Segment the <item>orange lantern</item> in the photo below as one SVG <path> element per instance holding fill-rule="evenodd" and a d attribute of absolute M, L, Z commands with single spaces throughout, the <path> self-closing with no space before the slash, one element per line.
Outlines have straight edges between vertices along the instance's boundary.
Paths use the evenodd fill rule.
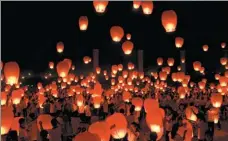
<path fill-rule="evenodd" d="M 58 53 L 62 53 L 64 50 L 64 43 L 62 42 L 58 42 L 56 46 L 57 51 Z"/>
<path fill-rule="evenodd" d="M 131 34 L 128 33 L 126 36 L 127 40 L 131 40 Z"/>
<path fill-rule="evenodd" d="M 163 58 L 159 57 L 158 59 L 157 57 L 157 63 L 160 67 L 163 63 Z"/>
<path fill-rule="evenodd" d="M 72 60 L 70 59 L 64 59 L 63 61 L 67 62 L 69 67 L 70 69 L 72 65 Z"/>
<path fill-rule="evenodd" d="M 49 68 L 52 69 L 54 68 L 54 62 L 49 62 Z"/>
<path fill-rule="evenodd" d="M 13 109 L 11 107 L 7 107 L 7 106 L 5 107 L 1 107 L 1 135 L 4 135 L 8 133 L 12 124 L 13 119 L 14 119 Z"/>
<path fill-rule="evenodd" d="M 202 49 L 203 47 L 203 51 L 207 52 L 209 48 L 208 45 L 203 45 Z"/>
<path fill-rule="evenodd" d="M 180 71 L 181 71 L 181 66 L 177 66 L 177 70 Z"/>
<path fill-rule="evenodd" d="M 215 74 L 215 79 L 218 80 L 219 80 L 220 76 L 219 74 Z"/>
<path fill-rule="evenodd" d="M 201 90 L 203 90 L 205 87 L 206 83 L 202 81 L 197 83 L 199 84 L 198 85 Z"/>
<path fill-rule="evenodd" d="M 40 108 L 43 108 L 43 106 L 42 106 L 45 101 L 46 101 L 46 97 L 42 94 L 39 94 L 38 97 L 39 104 Z"/>
<path fill-rule="evenodd" d="M 227 83 L 228 79 L 224 76 L 220 76 L 219 80 L 220 84 L 222 87 L 227 86 Z"/>
<path fill-rule="evenodd" d="M 157 140 L 160 140 L 163 135 L 163 120 L 161 112 L 159 108 L 156 109 L 155 108 L 153 112 L 149 113 L 146 114 L 146 122 L 151 131 L 152 132 L 156 132 L 157 136 Z"/>
<path fill-rule="evenodd" d="M 85 56 L 83 59 L 84 63 L 87 64 L 91 62 L 91 58 L 89 56 Z"/>
<path fill-rule="evenodd" d="M 122 96 L 123 100 L 123 101 L 128 102 L 130 101 L 131 97 L 132 97 L 130 92 L 126 91 L 124 91 Z"/>
<path fill-rule="evenodd" d="M 23 117 L 14 117 L 13 122 L 12 120 L 11 128 L 10 126 L 11 131 L 14 130 L 12 131 L 17 131 L 18 136 L 19 134 L 19 120 Z"/>
<path fill-rule="evenodd" d="M 181 63 L 185 63 L 185 58 L 183 58 L 185 57 L 181 58 Z"/>
<path fill-rule="evenodd" d="M 81 107 L 82 106 L 84 105 L 84 98 L 82 94 L 77 94 L 76 96 L 77 102 L 77 106 Z"/>
<path fill-rule="evenodd" d="M 159 72 L 159 76 L 160 80 L 161 80 L 165 81 L 167 78 L 167 73 L 165 72 L 161 72 L 163 71 Z"/>
<path fill-rule="evenodd" d="M 201 67 L 199 71 L 201 72 L 199 73 L 204 73 L 205 69 L 204 67 Z"/>
<path fill-rule="evenodd" d="M 142 98 L 136 97 L 132 99 L 132 103 L 135 107 L 135 111 L 141 111 L 142 105 L 143 107 L 143 102 Z"/>
<path fill-rule="evenodd" d="M 7 93 L 5 92 L 1 92 L 1 105 L 5 105 L 7 100 Z"/>
<path fill-rule="evenodd" d="M 118 70 L 121 71 L 123 70 L 123 65 L 121 64 L 118 65 Z"/>
<path fill-rule="evenodd" d="M 185 113 L 187 119 L 193 121 L 197 121 L 197 117 L 196 114 L 198 114 L 198 109 L 196 107 L 190 106 L 186 108 Z"/>
<path fill-rule="evenodd" d="M 221 48 L 225 48 L 226 47 L 226 43 L 224 42 L 222 43 L 221 44 Z"/>
<path fill-rule="evenodd" d="M 138 1 L 134 0 L 133 3 L 133 8 L 136 9 L 140 8 L 141 4 L 141 1 Z"/>
<path fill-rule="evenodd" d="M 129 70 L 133 70 L 134 68 L 135 67 L 133 63 L 129 62 L 128 64 L 128 68 Z"/>
<path fill-rule="evenodd" d="M 152 114 L 154 109 L 158 109 L 159 108 L 159 104 L 157 100 L 156 102 L 156 100 L 151 98 L 148 98 L 144 100 L 144 108 L 146 112 L 147 113 L 148 113 L 152 112 Z"/>
<path fill-rule="evenodd" d="M 108 1 L 94 0 L 93 3 L 94 9 L 95 9 L 97 13 L 104 13 L 108 4 Z"/>
<path fill-rule="evenodd" d="M 100 67 L 96 67 L 96 73 L 99 74 L 100 74 L 101 70 L 101 68 Z"/>
<path fill-rule="evenodd" d="M 73 64 L 71 68 L 73 70 L 75 70 L 75 66 Z"/>
<path fill-rule="evenodd" d="M 18 83 L 18 81 L 20 73 L 20 69 L 18 64 L 16 63 L 18 62 L 9 62 L 5 63 L 4 69 L 4 73 L 6 84 L 10 84 L 11 86 Z"/>
<path fill-rule="evenodd" d="M 43 88 L 42 83 L 38 82 L 40 83 L 37 83 L 37 87 L 40 91 L 41 88 Z"/>
<path fill-rule="evenodd" d="M 153 10 L 153 2 L 151 1 L 142 1 L 141 4 L 143 12 L 145 15 L 149 15 L 152 14 Z"/>
<path fill-rule="evenodd" d="M 91 133 L 98 135 L 100 137 L 101 141 L 109 141 L 110 139 L 110 130 L 108 125 L 107 122 L 103 121 L 101 122 L 96 122 L 90 125 L 88 131 Z M 90 139 L 89 141 L 91 141 Z"/>
<path fill-rule="evenodd" d="M 94 98 L 93 96 L 93 101 L 94 107 L 95 109 L 99 109 L 100 107 L 100 105 L 102 101 L 102 97 L 100 96 L 95 96 Z"/>
<path fill-rule="evenodd" d="M 120 42 L 124 35 L 124 31 L 122 27 L 118 26 L 112 26 L 110 30 L 110 34 L 112 38 L 113 41 L 116 42 Z"/>
<path fill-rule="evenodd" d="M 79 27 L 81 31 L 86 31 L 88 27 L 88 20 L 87 16 L 81 16 L 79 19 Z"/>
<path fill-rule="evenodd" d="M 168 58 L 167 61 L 168 66 L 173 66 L 174 64 L 174 59 L 172 58 Z"/>
<path fill-rule="evenodd" d="M 219 93 L 214 93 L 212 94 L 210 99 L 213 106 L 213 107 L 218 108 L 220 108 L 222 104 L 223 98 L 221 94 Z"/>
<path fill-rule="evenodd" d="M 181 48 L 182 47 L 184 43 L 184 39 L 181 37 L 177 37 L 176 36 L 175 41 L 176 48 Z"/>
<path fill-rule="evenodd" d="M 68 63 L 66 62 L 68 61 L 62 61 L 58 63 L 56 67 L 58 75 L 60 75 L 58 76 L 63 78 L 67 76 L 70 68 Z"/>
<path fill-rule="evenodd" d="M 24 90 L 20 89 L 16 89 L 18 90 L 13 90 L 12 94 L 12 98 L 11 96 L 13 103 L 14 104 L 19 104 L 21 100 L 21 98 L 24 94 Z"/>
<path fill-rule="evenodd" d="M 166 32 L 174 32 L 176 30 L 177 20 L 177 16 L 175 11 L 171 10 L 166 10 L 168 11 L 164 11 L 162 14 L 161 20 L 162 18 L 162 24 L 165 29 Z"/>
<path fill-rule="evenodd" d="M 227 63 L 227 58 L 225 57 L 221 58 L 220 57 L 220 61 L 221 65 L 226 65 Z"/>
<path fill-rule="evenodd" d="M 195 71 L 199 71 L 201 67 L 201 63 L 199 61 L 195 61 L 194 63 L 193 61 L 193 67 Z"/>
<path fill-rule="evenodd" d="M 114 114 L 106 118 L 106 123 L 107 121 L 112 137 L 115 139 L 120 139 L 124 138 L 127 132 L 127 122 L 126 118 L 123 114 L 119 113 L 114 113 Z"/>
<path fill-rule="evenodd" d="M 87 132 L 83 132 L 76 135 L 73 139 L 73 141 L 101 141 L 101 139 L 97 134 L 93 134 L 89 132 L 85 131 Z"/>
<path fill-rule="evenodd" d="M 43 115 L 39 115 L 39 117 L 37 119 L 37 125 L 39 130 L 41 131 L 39 123 L 41 120 L 42 124 L 44 130 L 49 130 L 53 128 L 51 124 L 52 117 L 48 114 L 41 114 Z"/>
<path fill-rule="evenodd" d="M 134 44 L 130 41 L 125 41 L 122 45 L 122 49 L 124 53 L 124 54 L 129 55 L 131 54 L 134 47 Z"/>
<path fill-rule="evenodd" d="M 178 87 L 178 91 L 177 89 L 180 99 L 184 99 L 186 94 L 185 88 L 183 87 Z"/>
<path fill-rule="evenodd" d="M 128 71 L 124 70 L 122 73 L 122 76 L 125 78 L 129 77 L 128 76 Z"/>

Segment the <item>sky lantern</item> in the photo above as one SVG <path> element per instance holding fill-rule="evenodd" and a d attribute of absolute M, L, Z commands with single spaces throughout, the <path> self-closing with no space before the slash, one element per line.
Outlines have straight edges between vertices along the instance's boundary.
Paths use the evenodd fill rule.
<path fill-rule="evenodd" d="M 128 71 L 124 70 L 122 73 L 122 76 L 125 78 L 129 77 L 128 76 Z"/>
<path fill-rule="evenodd" d="M 100 107 L 100 105 L 103 99 L 102 100 L 102 96 L 97 96 L 93 97 L 93 104 L 95 109 L 99 109 Z"/>
<path fill-rule="evenodd" d="M 226 43 L 224 42 L 221 43 L 221 48 L 225 48 L 226 47 Z"/>
<path fill-rule="evenodd" d="M 24 94 L 24 90 L 20 89 L 16 89 L 18 90 L 13 90 L 12 94 L 12 98 L 11 96 L 13 103 L 14 104 L 19 104 L 21 100 L 21 98 Z"/>
<path fill-rule="evenodd" d="M 93 3 L 94 8 L 97 13 L 104 13 L 106 10 L 107 4 L 108 6 L 108 1 L 94 0 Z"/>
<path fill-rule="evenodd" d="M 72 141 L 104 141 L 102 140 L 101 139 L 99 136 L 100 135 L 94 134 L 86 131 L 81 133 L 80 133 L 75 136 Z"/>
<path fill-rule="evenodd" d="M 123 65 L 121 64 L 118 65 L 118 70 L 121 71 L 123 70 Z"/>
<path fill-rule="evenodd" d="M 120 139 L 124 138 L 127 133 L 127 125 L 128 123 L 125 116 L 123 114 L 119 113 L 114 113 L 114 114 L 106 118 L 106 123 L 107 121 L 112 137 L 115 139 Z"/>
<path fill-rule="evenodd" d="M 75 65 L 72 65 L 71 69 L 74 70 L 75 70 Z"/>
<path fill-rule="evenodd" d="M 221 109 L 217 108 L 211 108 L 210 111 L 209 109 L 207 113 L 208 117 L 208 121 L 210 122 L 214 122 L 216 125 L 218 123 L 219 117 L 219 110 Z"/>
<path fill-rule="evenodd" d="M 165 81 L 167 78 L 167 73 L 165 72 L 160 71 L 159 74 L 159 76 L 160 80 Z"/>
<path fill-rule="evenodd" d="M 43 104 L 46 100 L 47 98 L 42 94 L 38 94 L 38 100 L 40 108 L 43 108 Z"/>
<path fill-rule="evenodd" d="M 179 88 L 178 86 L 178 91 L 177 89 L 180 99 L 184 99 L 186 94 L 185 88 L 180 86 Z"/>
<path fill-rule="evenodd" d="M 23 117 L 14 117 L 14 118 L 11 125 L 10 129 L 16 131 L 17 131 L 18 136 L 19 134 L 19 120 Z"/>
<path fill-rule="evenodd" d="M 135 65 L 131 62 L 128 63 L 128 68 L 129 70 L 133 70 L 135 66 L 133 66 Z"/>
<path fill-rule="evenodd" d="M 82 106 L 84 105 L 84 98 L 82 94 L 77 94 L 76 96 L 77 102 L 77 106 L 81 107 Z"/>
<path fill-rule="evenodd" d="M 18 64 L 16 63 L 18 62 L 9 62 L 5 63 L 4 69 L 4 73 L 6 84 L 10 84 L 11 86 L 18 83 L 18 81 L 20 73 L 20 69 Z"/>
<path fill-rule="evenodd" d="M 111 67 L 112 73 L 116 74 L 118 71 L 118 66 L 116 65 L 112 65 L 112 69 Z"/>
<path fill-rule="evenodd" d="M 54 62 L 49 62 L 49 68 L 52 69 L 54 68 Z"/>
<path fill-rule="evenodd" d="M 122 49 L 125 55 L 130 55 L 131 54 L 134 47 L 134 44 L 130 41 L 125 41 L 122 45 Z"/>
<path fill-rule="evenodd" d="M 180 71 L 181 71 L 181 66 L 177 66 L 177 70 Z"/>
<path fill-rule="evenodd" d="M 220 76 L 219 74 L 215 74 L 215 79 L 218 80 L 219 80 Z"/>
<path fill-rule="evenodd" d="M 149 113 L 146 114 L 146 122 L 151 131 L 152 132 L 156 132 L 157 136 L 157 140 L 160 140 L 163 135 L 164 130 L 163 127 L 163 121 L 162 114 L 159 108 L 155 109 L 154 108 L 153 112 Z"/>
<path fill-rule="evenodd" d="M 13 109 L 11 107 L 7 107 L 7 106 L 5 107 L 1 107 L 1 135 L 4 135 L 8 133 L 10 129 L 12 122 L 14 118 Z"/>
<path fill-rule="evenodd" d="M 203 90 L 205 87 L 206 83 L 202 81 L 198 82 L 198 85 L 201 90 Z"/>
<path fill-rule="evenodd" d="M 127 40 L 131 40 L 131 34 L 129 33 L 127 34 L 126 35 Z"/>
<path fill-rule="evenodd" d="M 6 104 L 7 96 L 7 92 L 1 92 L 1 105 L 5 105 Z"/>
<path fill-rule="evenodd" d="M 87 64 L 91 62 L 91 58 L 89 56 L 85 56 L 83 59 L 84 63 Z"/>
<path fill-rule="evenodd" d="M 51 120 L 54 119 L 48 114 L 41 114 L 43 115 L 39 115 L 39 117 L 37 119 L 37 126 L 39 130 L 40 131 L 41 131 L 39 122 L 40 122 L 41 120 L 42 124 L 44 130 L 49 130 L 53 128 L 51 124 Z"/>
<path fill-rule="evenodd" d="M 132 97 L 131 93 L 127 91 L 123 91 L 122 97 L 123 99 L 123 101 L 128 102 L 129 102 Z"/>
<path fill-rule="evenodd" d="M 172 58 L 168 58 L 167 61 L 168 66 L 170 66 L 170 67 L 174 65 L 174 59 Z"/>
<path fill-rule="evenodd" d="M 194 63 L 193 61 L 193 67 L 195 71 L 199 71 L 201 67 L 201 63 L 199 61 L 195 61 Z"/>
<path fill-rule="evenodd" d="M 67 59 L 67 58 L 62 61 L 64 61 L 68 63 L 69 68 L 71 68 L 72 64 L 72 60 L 71 59 Z"/>
<path fill-rule="evenodd" d="M 141 4 L 143 12 L 145 15 L 149 15 L 152 14 L 153 10 L 153 2 L 151 1 L 142 1 Z"/>
<path fill-rule="evenodd" d="M 56 46 L 57 51 L 58 53 L 62 53 L 64 50 L 64 43 L 62 42 L 58 42 Z"/>
<path fill-rule="evenodd" d="M 163 58 L 159 57 L 158 56 L 157 61 L 158 66 L 161 66 L 163 63 Z"/>
<path fill-rule="evenodd" d="M 87 16 L 81 16 L 79 19 L 79 27 L 81 31 L 86 31 L 88 27 L 88 20 Z"/>
<path fill-rule="evenodd" d="M 144 100 L 144 106 L 146 113 L 153 112 L 153 110 L 159 108 L 159 104 L 157 100 L 156 102 L 156 100 L 151 98 L 148 98 Z"/>
<path fill-rule="evenodd" d="M 219 93 L 214 93 L 212 94 L 210 99 L 213 106 L 213 107 L 218 108 L 220 108 L 222 104 L 223 98 L 221 94 Z"/>
<path fill-rule="evenodd" d="M 227 58 L 226 57 L 222 57 L 221 59 L 220 57 L 220 61 L 221 65 L 226 65 L 227 63 Z"/>
<path fill-rule="evenodd" d="M 184 43 L 184 39 L 181 37 L 176 37 L 175 40 L 175 44 L 176 48 L 182 48 L 182 47 Z"/>
<path fill-rule="evenodd" d="M 43 89 L 43 86 L 41 82 L 38 82 L 37 84 L 37 88 L 40 90 L 42 87 Z"/>
<path fill-rule="evenodd" d="M 124 31 L 122 27 L 118 26 L 112 26 L 110 30 L 110 34 L 113 41 L 116 42 L 120 42 L 124 35 Z"/>
<path fill-rule="evenodd" d="M 185 58 L 183 56 L 181 59 L 181 63 L 185 63 Z"/>
<path fill-rule="evenodd" d="M 101 70 L 101 68 L 100 67 L 96 67 L 96 73 L 99 74 L 100 74 Z"/>
<path fill-rule="evenodd" d="M 132 103 L 135 107 L 135 111 L 141 111 L 142 105 L 143 107 L 143 102 L 142 98 L 136 97 L 135 96 L 132 100 Z"/>
<path fill-rule="evenodd" d="M 197 117 L 196 114 L 198 114 L 198 109 L 196 107 L 190 106 L 186 108 L 185 113 L 187 119 L 193 121 L 197 121 Z"/>
<path fill-rule="evenodd" d="M 205 69 L 204 67 L 201 67 L 199 70 L 200 73 L 204 73 Z"/>
<path fill-rule="evenodd" d="M 209 48 L 208 45 L 203 45 L 202 49 L 203 47 L 203 51 L 207 52 Z"/>
<path fill-rule="evenodd" d="M 135 9 L 139 9 L 141 5 L 141 1 L 133 0 L 133 8 Z"/>
<path fill-rule="evenodd" d="M 174 32 L 176 30 L 177 22 L 177 16 L 175 11 L 173 10 L 166 10 L 168 11 L 164 11 L 162 14 L 161 21 L 162 19 L 162 24 L 165 29 L 165 31 L 169 33 L 170 32 Z"/>
<path fill-rule="evenodd" d="M 91 133 L 98 135 L 100 137 L 101 141 L 109 141 L 110 139 L 110 130 L 108 125 L 107 122 L 103 121 L 101 122 L 96 122 L 90 125 L 88 131 Z"/>
<path fill-rule="evenodd" d="M 220 84 L 222 87 L 227 86 L 227 84 L 228 78 L 227 78 L 224 76 L 220 76 L 219 80 Z"/>
<path fill-rule="evenodd" d="M 62 61 L 58 63 L 56 67 L 58 75 L 60 75 L 58 76 L 63 78 L 67 76 L 70 68 L 68 63 L 66 62 L 68 61 Z"/>

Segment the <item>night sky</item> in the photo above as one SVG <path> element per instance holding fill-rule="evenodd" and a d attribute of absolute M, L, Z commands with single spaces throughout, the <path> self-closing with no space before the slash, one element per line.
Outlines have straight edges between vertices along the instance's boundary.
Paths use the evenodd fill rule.
<path fill-rule="evenodd" d="M 131 33 L 135 52 L 139 49 L 144 49 L 144 67 L 152 66 L 156 65 L 156 61 L 157 57 L 174 57 L 176 65 L 179 64 L 179 50 L 175 48 L 175 37 L 179 36 L 185 39 L 184 45 L 182 49 L 186 49 L 186 55 L 187 71 L 190 72 L 193 70 L 191 62 L 200 60 L 207 71 L 213 71 L 220 66 L 219 58 L 223 56 L 225 52 L 221 48 L 221 42 L 228 42 L 228 2 L 167 2 L 155 1 L 153 13 L 148 16 L 144 15 L 141 9 L 133 11 L 132 2 L 109 2 L 106 13 L 102 15 L 97 14 L 93 7 L 93 3 L 91 2 L 2 2 L 1 20 L 2 22 L 1 33 L 2 37 L 1 41 L 2 57 L 2 62 L 13 61 L 17 61 L 22 70 L 32 70 L 35 72 L 41 72 L 48 68 L 48 62 L 52 60 L 56 62 L 65 58 L 70 58 L 76 66 L 76 70 L 78 64 L 82 63 L 82 58 L 87 55 L 92 57 L 92 49 L 96 48 L 100 50 L 100 65 L 114 64 L 118 64 L 122 62 L 124 57 L 121 46 L 121 44 L 126 38 L 124 37 L 121 43 L 115 43 L 111 40 L 110 33 L 110 28 L 114 25 L 118 25 L 123 27 L 126 33 Z M 161 15 L 164 10 L 175 10 L 178 17 L 177 29 L 175 33 L 169 34 L 166 33 L 161 23 Z M 78 24 L 78 20 L 80 16 L 87 16 L 89 20 L 88 30 L 85 32 L 80 32 Z M 65 45 L 64 53 L 61 57 L 56 51 L 56 42 L 63 41 Z M 206 43 L 209 47 L 209 52 L 203 52 L 202 47 Z M 134 58 L 136 53 L 134 53 L 128 59 Z"/>

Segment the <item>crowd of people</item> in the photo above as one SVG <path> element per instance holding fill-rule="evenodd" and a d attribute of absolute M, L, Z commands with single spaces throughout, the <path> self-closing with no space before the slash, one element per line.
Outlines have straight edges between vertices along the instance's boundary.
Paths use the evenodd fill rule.
<path fill-rule="evenodd" d="M 49 92 L 44 93 L 46 100 L 41 106 L 39 103 L 37 93 L 31 93 L 22 97 L 19 104 L 16 105 L 11 102 L 9 96 L 5 106 L 11 106 L 15 117 L 21 117 L 19 120 L 19 131 L 10 130 L 6 135 L 2 136 L 2 140 L 9 141 L 72 141 L 79 134 L 83 132 L 87 132 L 90 125 L 98 121 L 102 121 L 115 113 L 121 113 L 126 117 L 128 124 L 128 130 L 126 136 L 120 141 L 155 141 L 159 139 L 156 133 L 151 131 L 146 122 L 145 117 L 146 113 L 144 108 L 142 107 L 141 111 L 135 111 L 135 106 L 130 102 L 123 101 L 122 92 L 118 92 L 111 97 L 104 96 L 104 99 L 99 108 L 94 108 L 94 105 L 91 103 L 92 97 L 83 91 L 84 101 L 83 108 L 78 107 L 76 103 L 77 99 L 75 95 L 71 96 L 67 96 L 67 90 L 59 88 L 58 91 L 58 97 L 55 97 Z M 187 141 L 191 140 L 206 141 L 213 141 L 213 139 L 215 128 L 221 129 L 222 127 L 220 121 L 222 120 L 226 120 L 228 116 L 228 97 L 223 95 L 223 105 L 218 109 L 219 119 L 216 123 L 214 119 L 210 119 L 208 113 L 213 107 L 210 98 L 212 91 L 209 89 L 205 92 L 192 90 L 184 99 L 180 99 L 177 93 L 168 88 L 164 91 L 157 91 L 152 87 L 147 94 L 136 93 L 132 93 L 132 97 L 139 97 L 145 100 L 148 98 L 155 99 L 159 102 L 159 106 L 163 109 L 165 114 L 163 119 L 164 127 L 163 136 L 158 140 L 171 141 Z M 44 130 L 42 121 L 38 121 L 37 118 L 42 114 L 48 114 L 52 116 L 51 124 L 53 129 L 48 130 Z M 192 112 L 196 108 L 198 112 L 196 113 L 197 119 L 196 121 L 192 121 L 186 118 L 186 107 L 192 107 Z M 186 136 L 187 131 L 192 128 L 192 137 Z M 111 137 L 110 141 L 118 140 Z"/>

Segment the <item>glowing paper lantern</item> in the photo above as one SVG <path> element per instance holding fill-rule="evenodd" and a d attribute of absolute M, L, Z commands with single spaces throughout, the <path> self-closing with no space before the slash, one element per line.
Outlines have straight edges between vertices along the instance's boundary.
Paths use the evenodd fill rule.
<path fill-rule="evenodd" d="M 124 35 L 124 31 L 122 27 L 118 26 L 112 26 L 110 30 L 110 34 L 113 41 L 116 42 L 120 42 Z"/>
<path fill-rule="evenodd" d="M 87 64 L 91 62 L 91 58 L 89 56 L 85 56 L 83 59 L 84 63 Z"/>
<path fill-rule="evenodd" d="M 176 48 L 181 48 L 182 47 L 184 43 L 184 39 L 181 37 L 177 37 L 176 36 L 175 41 Z"/>
<path fill-rule="evenodd" d="M 127 40 L 131 40 L 131 34 L 128 33 L 126 36 Z"/>
<path fill-rule="evenodd" d="M 118 70 L 121 71 L 123 70 L 123 65 L 121 64 L 118 65 Z"/>
<path fill-rule="evenodd" d="M 87 132 L 80 133 L 76 135 L 73 139 L 73 141 L 101 141 L 101 139 L 98 135 L 94 134 L 91 133 L 86 131 Z"/>
<path fill-rule="evenodd" d="M 67 62 L 69 67 L 70 69 L 72 65 L 72 60 L 70 59 L 64 59 L 63 61 Z"/>
<path fill-rule="evenodd" d="M 168 58 L 167 61 L 168 66 L 173 66 L 174 64 L 174 59 L 172 58 Z"/>
<path fill-rule="evenodd" d="M 134 44 L 130 41 L 125 41 L 122 45 L 122 49 L 124 53 L 124 54 L 128 55 L 131 54 L 134 47 Z"/>
<path fill-rule="evenodd" d="M 12 124 L 12 122 L 14 118 L 13 109 L 10 107 L 1 107 L 1 135 L 4 135 L 8 133 Z"/>
<path fill-rule="evenodd" d="M 104 121 L 100 122 L 96 122 L 89 126 L 88 132 L 89 131 L 91 133 L 98 135 L 100 137 L 101 141 L 109 141 L 110 139 L 110 129 L 108 128 L 108 124 Z"/>
<path fill-rule="evenodd" d="M 122 96 L 123 100 L 123 101 L 128 102 L 130 101 L 131 97 L 132 97 L 130 92 L 126 91 L 124 91 Z"/>
<path fill-rule="evenodd" d="M 174 32 L 176 30 L 177 20 L 177 16 L 175 11 L 171 10 L 166 10 L 168 11 L 164 11 L 162 14 L 161 21 L 162 19 L 162 24 L 165 29 L 166 32 Z"/>
<path fill-rule="evenodd" d="M 161 72 L 163 71 L 159 72 L 159 76 L 160 80 L 161 80 L 165 81 L 167 78 L 167 73 L 165 72 Z"/>
<path fill-rule="evenodd" d="M 151 131 L 152 132 L 156 132 L 157 136 L 157 140 L 160 140 L 163 135 L 163 120 L 161 112 L 159 109 L 159 108 L 155 109 L 154 110 L 154 111 L 150 113 L 147 113 L 146 116 L 146 122 Z"/>
<path fill-rule="evenodd" d="M 138 1 L 134 0 L 133 3 L 133 8 L 136 9 L 140 8 L 141 4 L 141 1 Z"/>
<path fill-rule="evenodd" d="M 225 57 L 221 58 L 220 57 L 220 61 L 221 65 L 226 65 L 227 63 L 227 58 Z"/>
<path fill-rule="evenodd" d="M 142 98 L 136 97 L 132 99 L 132 103 L 135 107 L 135 111 L 141 111 L 142 105 L 143 107 L 143 102 Z"/>
<path fill-rule="evenodd" d="M 159 108 L 159 104 L 158 101 L 157 101 L 154 99 L 148 98 L 144 100 L 144 108 L 146 112 L 146 113 L 153 112 L 153 110 Z"/>
<path fill-rule="evenodd" d="M 56 67 L 58 75 L 58 76 L 63 78 L 67 76 L 70 68 L 68 63 L 66 62 L 68 61 L 62 61 L 58 63 Z"/>
<path fill-rule="evenodd" d="M 221 48 L 225 48 L 226 47 L 226 43 L 224 42 L 222 43 L 221 44 Z"/>
<path fill-rule="evenodd" d="M 79 27 L 81 31 L 86 31 L 88 27 L 88 20 L 87 16 L 81 16 L 79 19 Z"/>
<path fill-rule="evenodd" d="M 221 94 L 219 93 L 214 93 L 212 94 L 210 99 L 213 106 L 213 107 L 218 108 L 220 108 L 222 104 L 223 98 Z"/>
<path fill-rule="evenodd" d="M 196 107 L 190 106 L 188 107 L 187 107 L 185 111 L 186 117 L 187 119 L 193 121 L 197 121 L 197 117 L 196 114 L 198 114 L 198 109 Z"/>
<path fill-rule="evenodd" d="M 152 14 L 153 10 L 153 2 L 151 1 L 142 1 L 141 4 L 143 12 L 145 15 L 149 15 Z"/>
<path fill-rule="evenodd" d="M 11 125 L 10 129 L 16 131 L 17 131 L 18 136 L 19 134 L 19 120 L 23 117 L 14 117 L 14 118 Z"/>
<path fill-rule="evenodd" d="M 62 42 L 58 42 L 56 46 L 57 51 L 58 53 L 62 53 L 64 50 L 64 43 Z"/>
<path fill-rule="evenodd" d="M 108 4 L 108 1 L 94 0 L 93 3 L 94 9 L 95 9 L 97 13 L 104 13 Z"/>
<path fill-rule="evenodd" d="M 93 97 L 93 102 L 95 110 L 96 109 L 100 108 L 100 105 L 102 101 L 102 97 L 100 96 L 97 96 Z"/>
<path fill-rule="evenodd" d="M 193 67 L 195 71 L 199 71 L 201 67 L 201 63 L 199 61 L 195 61 L 194 63 L 193 61 Z"/>
<path fill-rule="evenodd" d="M 52 127 L 51 123 L 52 117 L 50 115 L 46 114 L 41 114 L 43 115 L 39 115 L 39 117 L 37 119 L 37 124 L 39 131 L 41 131 L 39 123 L 41 120 L 42 124 L 44 130 L 48 130 L 52 129 Z"/>
<path fill-rule="evenodd" d="M 5 92 L 1 92 L 1 105 L 5 105 L 6 103 L 7 97 L 7 93 Z"/>
<path fill-rule="evenodd" d="M 54 62 L 49 62 L 49 68 L 52 69 L 54 68 Z"/>
<path fill-rule="evenodd" d="M 18 90 L 13 90 L 12 94 L 12 98 L 11 96 L 13 103 L 14 104 L 19 104 L 21 100 L 21 98 L 24 94 L 24 90 L 20 89 L 16 89 Z"/>
<path fill-rule="evenodd" d="M 5 63 L 4 69 L 4 73 L 6 84 L 10 84 L 11 86 L 18 83 L 18 81 L 20 73 L 20 69 L 18 64 L 16 63 L 18 62 L 9 62 Z"/>
<path fill-rule="evenodd" d="M 218 80 L 219 80 L 220 76 L 219 74 L 215 74 L 215 79 Z"/>
<path fill-rule="evenodd" d="M 227 83 L 228 79 L 224 76 L 220 76 L 219 80 L 220 84 L 222 87 L 227 86 Z"/>
<path fill-rule="evenodd" d="M 120 139 L 124 138 L 127 132 L 127 122 L 126 118 L 123 114 L 119 113 L 114 113 L 114 114 L 106 118 L 106 123 L 107 121 L 112 137 L 115 139 Z"/>
<path fill-rule="evenodd" d="M 208 45 L 203 45 L 202 49 L 203 47 L 203 51 L 207 52 L 209 48 Z"/>
<path fill-rule="evenodd" d="M 185 58 L 181 58 L 181 63 L 185 63 Z"/>
<path fill-rule="evenodd" d="M 199 84 L 198 85 L 201 90 L 203 90 L 205 87 L 206 83 L 202 81 L 197 83 Z"/>
<path fill-rule="evenodd" d="M 186 94 L 185 88 L 183 87 L 178 87 L 178 92 L 180 99 L 184 99 Z"/>
<path fill-rule="evenodd" d="M 160 67 L 163 63 L 163 58 L 159 57 L 158 59 L 157 57 L 157 63 Z"/>

